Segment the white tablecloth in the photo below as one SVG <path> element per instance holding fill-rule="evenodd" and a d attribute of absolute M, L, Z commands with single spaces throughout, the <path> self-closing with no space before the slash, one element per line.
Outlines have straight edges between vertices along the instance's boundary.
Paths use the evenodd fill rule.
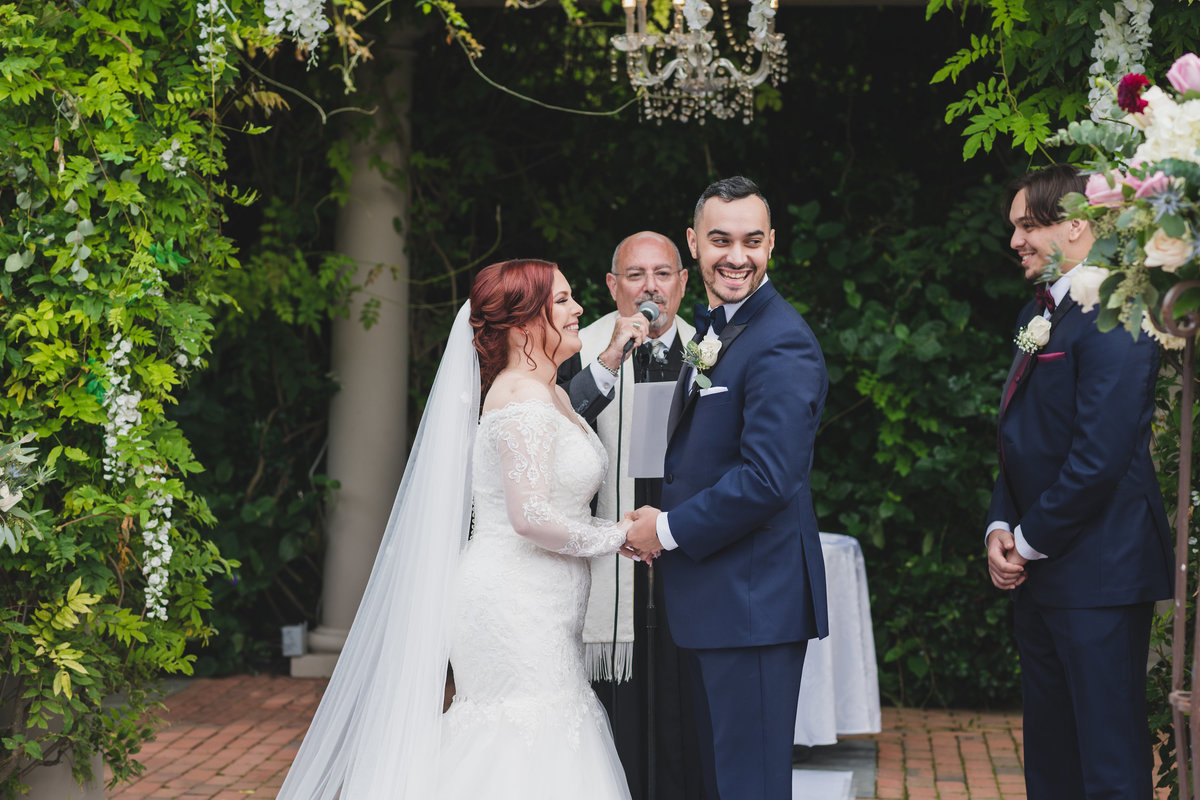
<path fill-rule="evenodd" d="M 826 571 L 829 624 L 829 637 L 809 642 L 803 674 L 794 742 L 803 745 L 834 745 L 839 734 L 845 735 L 881 732 L 881 720 L 877 670 L 864 560 L 858 540 L 846 535 L 820 533 Z"/>

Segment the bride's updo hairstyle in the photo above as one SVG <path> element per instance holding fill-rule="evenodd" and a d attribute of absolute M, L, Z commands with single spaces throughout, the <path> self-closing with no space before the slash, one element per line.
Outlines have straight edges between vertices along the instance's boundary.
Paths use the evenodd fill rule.
<path fill-rule="evenodd" d="M 550 318 L 551 293 L 557 265 L 548 261 L 533 259 L 516 259 L 489 265 L 477 274 L 470 292 L 470 323 L 474 331 L 474 346 L 479 356 L 480 366 L 481 392 L 485 395 L 498 374 L 507 365 L 509 357 L 509 331 L 514 328 L 526 331 L 531 327 L 553 328 Z M 527 336 L 524 346 L 524 353 L 531 366 L 535 363 L 531 357 L 532 339 Z M 544 336 L 543 350 L 549 358 L 558 345 L 548 349 Z"/>

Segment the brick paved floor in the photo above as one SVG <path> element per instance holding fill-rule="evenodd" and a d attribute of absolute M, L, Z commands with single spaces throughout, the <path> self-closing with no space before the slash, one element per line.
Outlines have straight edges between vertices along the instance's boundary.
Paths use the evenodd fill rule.
<path fill-rule="evenodd" d="M 165 700 L 165 723 L 155 741 L 146 745 L 138 758 L 147 768 L 139 779 L 110 791 L 109 800 L 239 800 L 275 797 L 319 700 L 326 682 L 273 676 L 238 676 L 197 680 Z M 1022 737 L 1020 713 L 884 708 L 881 734 L 851 738 L 876 741 L 878 750 L 876 791 L 870 800 L 1025 800 L 1020 754 Z"/>

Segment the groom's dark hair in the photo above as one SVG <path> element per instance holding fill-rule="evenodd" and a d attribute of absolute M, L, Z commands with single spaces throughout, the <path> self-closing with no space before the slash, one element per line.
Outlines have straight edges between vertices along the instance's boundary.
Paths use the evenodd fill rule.
<path fill-rule="evenodd" d="M 1053 225 L 1062 221 L 1065 214 L 1061 206 L 1061 199 L 1071 192 L 1083 193 L 1087 181 L 1073 165 L 1052 165 L 1027 173 L 1008 184 L 1003 212 L 1006 223 L 1014 199 L 1022 189 L 1026 190 L 1026 200 L 1027 216 L 1039 225 Z"/>
<path fill-rule="evenodd" d="M 751 196 L 756 196 L 763 202 L 768 214 L 768 224 L 770 220 L 770 205 L 756 184 L 751 180 L 742 176 L 735 176 L 714 182 L 703 191 L 696 204 L 694 211 L 693 228 L 697 227 L 699 218 L 705 204 L 708 200 L 715 197 L 727 202 Z"/>

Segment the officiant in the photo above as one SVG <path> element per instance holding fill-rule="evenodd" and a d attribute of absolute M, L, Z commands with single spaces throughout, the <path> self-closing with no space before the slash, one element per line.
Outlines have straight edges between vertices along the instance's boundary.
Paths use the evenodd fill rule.
<path fill-rule="evenodd" d="M 609 470 L 596 499 L 596 514 L 613 520 L 642 505 L 660 506 L 662 477 L 631 478 L 630 459 L 646 461 L 638 451 L 657 426 L 664 437 L 669 388 L 661 401 L 647 387 L 636 404 L 637 387 L 647 383 L 673 387 L 683 365 L 683 346 L 694 336 L 694 328 L 676 315 L 689 278 L 675 243 L 661 234 L 645 231 L 628 236 L 616 247 L 606 282 L 617 308 L 581 330 L 582 352 L 561 365 L 558 382 L 567 389 L 574 409 L 595 428 L 609 455 Z M 633 800 L 698 800 L 704 793 L 685 669 L 671 640 L 662 611 L 661 589 L 646 564 L 614 556 L 592 559 L 592 589 L 583 633 L 593 686 L 609 716 Z M 636 474 L 651 474 L 635 464 Z M 661 475 L 661 455 L 659 451 L 657 475 Z M 646 608 L 652 592 L 654 608 Z M 649 791 L 652 774 L 655 792 Z"/>

